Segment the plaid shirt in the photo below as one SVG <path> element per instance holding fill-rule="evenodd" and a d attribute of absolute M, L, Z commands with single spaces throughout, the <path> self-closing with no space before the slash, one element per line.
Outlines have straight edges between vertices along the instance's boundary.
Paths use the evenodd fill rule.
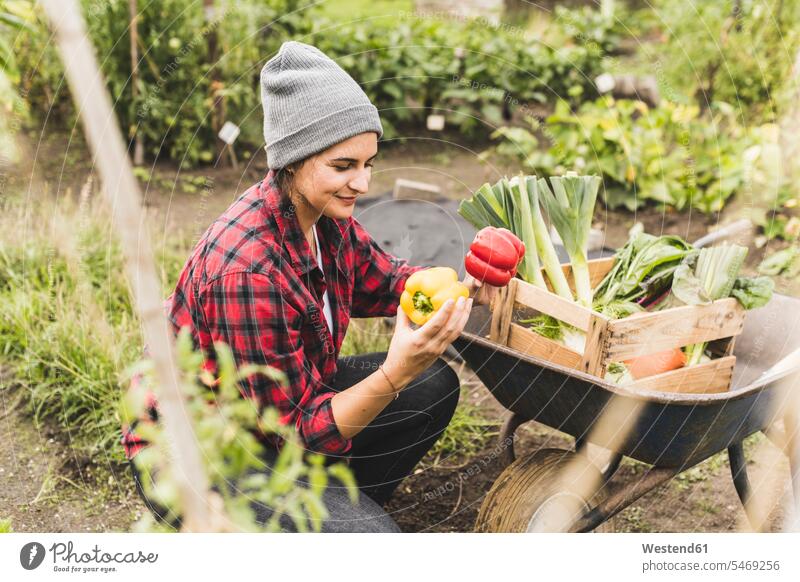
<path fill-rule="evenodd" d="M 206 360 L 205 367 L 214 371 L 213 342 L 222 341 L 229 345 L 239 367 L 245 363 L 268 364 L 284 372 L 289 380 L 284 387 L 260 374 L 242 382 L 241 393 L 262 407 L 276 406 L 283 422 L 292 424 L 309 450 L 330 454 L 347 453 L 351 441 L 342 437 L 332 415 L 330 384 L 337 371 L 337 358 L 351 317 L 394 316 L 406 278 L 421 267 L 412 267 L 384 252 L 354 218 L 339 221 L 322 216 L 316 224 L 324 269 L 320 270 L 291 205 L 280 193 L 271 171 L 262 182 L 251 187 L 210 226 L 183 267 L 176 288 L 165 304 L 176 334 L 184 325 L 190 327 L 195 346 L 203 350 Z M 122 444 L 129 460 L 146 444 L 134 431 L 135 425 L 123 428 Z M 148 417 L 136 422 L 151 422 L 157 419 L 157 403 L 152 395 L 147 395 Z M 323 315 L 323 294 L 327 290 L 333 319 L 330 331 Z M 135 380 L 130 389 L 144 390 Z"/>

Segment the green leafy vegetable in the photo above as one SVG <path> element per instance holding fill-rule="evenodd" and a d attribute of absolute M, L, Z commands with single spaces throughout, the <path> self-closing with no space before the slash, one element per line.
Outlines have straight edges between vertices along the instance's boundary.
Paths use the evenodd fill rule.
<path fill-rule="evenodd" d="M 766 305 L 772 297 L 774 289 L 774 281 L 770 278 L 766 276 L 752 278 L 744 277 L 740 277 L 736 279 L 731 295 L 737 299 L 746 310 L 754 309 L 762 307 Z"/>
<path fill-rule="evenodd" d="M 748 252 L 748 248 L 738 245 L 722 245 L 717 247 L 704 248 L 689 254 L 677 268 L 674 275 L 672 287 L 672 295 L 684 304 L 691 305 L 707 304 L 713 301 L 731 296 L 738 278 L 738 273 Z M 686 346 L 687 365 L 694 365 L 700 363 L 706 346 L 705 342 Z M 752 294 L 765 290 L 765 284 L 758 284 Z M 748 293 L 742 289 L 741 293 L 744 297 Z"/>
<path fill-rule="evenodd" d="M 635 232 L 624 246 L 617 251 L 614 265 L 595 290 L 595 309 L 613 318 L 618 308 L 614 305 L 619 302 L 634 302 L 644 306 L 650 305 L 671 287 L 674 272 L 683 259 L 692 250 L 692 246 L 679 237 L 668 235 L 658 237 L 640 232 Z"/>
<path fill-rule="evenodd" d="M 519 323 L 528 325 L 531 330 L 544 337 L 556 341 L 561 341 L 564 337 L 562 325 L 560 321 L 549 315 L 542 314 L 535 317 L 518 321 Z"/>
<path fill-rule="evenodd" d="M 672 292 L 682 303 L 689 305 L 707 304 L 712 301 L 730 296 L 742 265 L 747 254 L 747 248 L 739 245 L 723 245 L 715 247 L 704 248 L 697 252 L 690 254 L 677 268 L 673 279 Z"/>

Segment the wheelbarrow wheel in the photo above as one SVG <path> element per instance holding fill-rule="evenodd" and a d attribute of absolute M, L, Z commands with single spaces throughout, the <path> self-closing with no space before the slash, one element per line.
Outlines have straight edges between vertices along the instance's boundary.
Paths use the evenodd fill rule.
<path fill-rule="evenodd" d="M 547 510 L 558 502 L 564 502 L 574 515 L 569 519 L 572 524 L 604 498 L 602 490 L 591 499 L 593 503 L 570 490 L 569 483 L 564 481 L 563 470 L 570 462 L 578 463 L 576 474 L 582 479 L 591 479 L 592 483 L 602 484 L 602 475 L 594 465 L 584 457 L 573 452 L 560 449 L 542 449 L 519 458 L 506 468 L 494 483 L 483 502 L 476 520 L 475 532 L 523 532 L 552 531 L 553 523 L 548 523 Z M 598 526 L 596 532 L 614 532 L 613 519 Z"/>

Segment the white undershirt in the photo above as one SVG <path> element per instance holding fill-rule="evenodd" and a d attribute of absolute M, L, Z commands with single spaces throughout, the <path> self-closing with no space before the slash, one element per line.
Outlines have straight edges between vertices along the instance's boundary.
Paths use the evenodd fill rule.
<path fill-rule="evenodd" d="M 332 314 L 329 300 L 328 291 L 326 290 L 323 296 L 323 314 L 327 322 L 329 330 L 332 334 Z M 324 273 L 323 265 L 319 242 L 317 234 L 317 228 L 315 223 L 312 229 L 315 241 L 316 253 L 316 259 L 320 270 Z"/>

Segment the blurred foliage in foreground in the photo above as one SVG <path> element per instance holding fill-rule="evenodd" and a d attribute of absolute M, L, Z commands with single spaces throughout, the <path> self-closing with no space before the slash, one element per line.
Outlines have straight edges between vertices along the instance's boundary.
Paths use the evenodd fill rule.
<path fill-rule="evenodd" d="M 204 355 L 193 349 L 190 331 L 184 327 L 177 340 L 177 359 L 182 378 L 181 389 L 187 399 L 185 409 L 192 425 L 213 493 L 212 498 L 220 501 L 232 529 L 239 531 L 281 531 L 280 519 L 286 516 L 298 531 L 318 531 L 329 514 L 321 498 L 332 476 L 347 488 L 353 504 L 358 500 L 358 490 L 351 472 L 344 462 L 326 465 L 321 454 L 306 454 L 293 429 L 281 424 L 274 409 L 259 411 L 253 402 L 240 396 L 240 381 L 259 373 L 285 383 L 285 375 L 269 366 L 246 365 L 237 369 L 231 350 L 223 343 L 214 344 L 219 369 L 218 380 L 198 372 L 202 367 Z M 150 424 L 140 423 L 136 429 L 138 434 L 150 443 L 134 457 L 147 497 L 168 511 L 159 524 L 149 512 L 137 526 L 140 531 L 165 530 L 183 511 L 175 476 L 176 467 L 170 461 L 171 449 L 167 433 L 160 423 Z M 119 409 L 126 425 L 145 415 L 145 389 L 154 390 L 153 361 L 144 359 L 130 369 L 129 374 L 138 374 L 141 380 L 137 390 L 130 390 Z M 268 470 L 264 458 L 264 446 L 256 433 L 278 434 L 284 445 Z M 271 513 L 266 521 L 258 517 L 254 502 L 271 509 Z"/>

